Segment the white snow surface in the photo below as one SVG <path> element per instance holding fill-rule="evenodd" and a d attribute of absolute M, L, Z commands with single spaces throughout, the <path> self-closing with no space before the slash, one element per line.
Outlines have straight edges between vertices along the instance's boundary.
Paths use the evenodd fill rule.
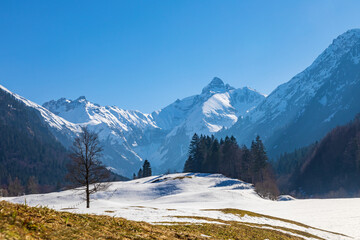
<path fill-rule="evenodd" d="M 81 192 L 73 190 L 43 194 L 29 195 L 2 199 L 16 203 L 26 203 L 32 206 L 40 205 L 49 207 L 58 210 L 79 213 L 89 213 L 115 216 L 137 221 L 145 221 L 151 223 L 182 222 L 201 223 L 209 221 L 193 219 L 190 216 L 195 216 L 213 218 L 210 222 L 221 224 L 217 219 L 228 221 L 237 221 L 247 223 L 269 224 L 273 228 L 281 226 L 306 232 L 325 239 L 360 239 L 360 199 L 315 199 L 303 200 L 291 199 L 291 201 L 273 201 L 261 198 L 256 194 L 251 184 L 239 180 L 227 178 L 219 174 L 180 173 L 156 176 L 125 182 L 113 182 L 106 191 L 96 193 L 92 195 L 91 208 L 87 210 Z M 284 221 L 263 217 L 255 217 L 246 215 L 242 217 L 238 215 L 223 213 L 217 209 L 232 208 L 251 211 L 262 214 L 296 221 L 312 227 L 305 227 Z M 337 232 L 348 236 L 331 233 L 326 231 Z M 179 218 L 175 216 L 187 216 L 191 218 Z"/>

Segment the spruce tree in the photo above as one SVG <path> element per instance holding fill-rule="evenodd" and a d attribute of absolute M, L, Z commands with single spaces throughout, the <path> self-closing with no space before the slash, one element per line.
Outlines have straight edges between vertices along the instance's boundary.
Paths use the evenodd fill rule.
<path fill-rule="evenodd" d="M 251 172 L 250 174 L 251 166 L 251 154 L 249 149 L 244 145 L 243 145 L 241 150 L 242 154 L 242 159 L 240 169 L 241 167 L 240 174 L 240 179 L 241 179 L 246 182 L 251 182 Z"/>
<path fill-rule="evenodd" d="M 194 158 L 194 172 L 203 172 L 203 166 L 206 159 L 206 149 L 207 151 L 206 144 L 206 137 L 202 135 L 201 136 L 197 145 Z"/>
<path fill-rule="evenodd" d="M 141 167 L 138 172 L 137 178 L 142 178 L 143 176 L 143 171 Z"/>
<path fill-rule="evenodd" d="M 266 168 L 268 158 L 266 154 L 265 148 L 259 136 L 257 136 L 255 141 L 252 141 L 251 148 L 251 157 L 252 161 L 251 162 L 252 178 L 252 182 L 263 181 L 262 170 Z"/>
<path fill-rule="evenodd" d="M 214 173 L 218 172 L 219 164 L 221 155 L 220 154 L 220 145 L 218 140 L 216 139 L 214 139 L 210 150 L 209 161 L 206 163 L 209 164 L 205 167 L 207 168 L 209 173 Z"/>
<path fill-rule="evenodd" d="M 143 166 L 143 177 L 147 177 L 152 176 L 152 172 L 150 164 L 151 163 L 147 160 L 145 160 Z"/>
<path fill-rule="evenodd" d="M 183 172 L 194 172 L 194 161 L 191 155 L 190 154 L 186 162 L 185 163 Z"/>
<path fill-rule="evenodd" d="M 187 170 L 187 172 L 195 172 L 199 171 L 200 160 L 199 158 L 201 157 L 199 151 L 199 146 L 200 140 L 199 136 L 195 133 L 192 138 L 189 148 L 189 158 L 188 160 L 190 161 L 188 167 L 186 168 Z"/>
<path fill-rule="evenodd" d="M 190 141 L 189 152 L 189 156 L 193 157 L 191 158 L 194 159 L 196 158 L 196 156 L 198 145 L 200 140 L 198 135 L 195 133 L 192 138 L 191 143 Z"/>

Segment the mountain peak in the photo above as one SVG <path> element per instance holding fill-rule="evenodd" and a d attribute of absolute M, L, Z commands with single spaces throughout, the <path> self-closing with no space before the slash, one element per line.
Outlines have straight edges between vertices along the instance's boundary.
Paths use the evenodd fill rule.
<path fill-rule="evenodd" d="M 360 29 L 356 28 L 355 29 L 351 29 L 340 35 L 339 37 L 343 37 L 346 38 L 354 36 L 359 37 L 360 37 Z"/>
<path fill-rule="evenodd" d="M 337 61 L 338 61 L 345 55 L 352 51 L 352 50 L 356 45 L 360 44 L 360 29 L 351 29 L 340 35 L 336 38 L 333 41 L 327 49 L 321 54 L 318 57 L 310 67 L 310 70 L 320 64 L 322 65 L 326 64 L 328 65 L 328 69 L 330 69 L 335 66 L 336 66 Z"/>
<path fill-rule="evenodd" d="M 214 92 L 223 92 L 229 90 L 234 89 L 234 88 L 227 84 L 225 85 L 223 81 L 219 78 L 218 77 L 214 77 L 210 83 L 207 86 L 203 88 L 202 93 L 202 94 Z"/>
<path fill-rule="evenodd" d="M 340 35 L 336 38 L 333 41 L 332 45 L 330 45 L 330 47 L 332 46 L 336 48 L 342 48 L 346 49 L 353 46 L 355 44 L 360 41 L 360 29 L 351 29 Z"/>
<path fill-rule="evenodd" d="M 224 86 L 224 82 L 219 78 L 218 77 L 214 77 L 210 83 L 209 85 L 220 85 Z"/>
<path fill-rule="evenodd" d="M 85 96 L 81 96 L 74 101 L 78 102 L 86 102 L 87 100 Z"/>

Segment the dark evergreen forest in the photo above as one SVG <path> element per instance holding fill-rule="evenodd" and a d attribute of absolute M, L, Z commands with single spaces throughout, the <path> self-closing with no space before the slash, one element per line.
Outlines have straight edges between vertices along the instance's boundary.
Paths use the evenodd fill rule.
<path fill-rule="evenodd" d="M 276 198 L 279 192 L 278 191 L 271 165 L 269 164 L 267 155 L 263 144 L 259 136 L 252 142 L 250 150 L 244 145 L 240 147 L 233 136 L 218 140 L 212 136 L 206 136 L 194 134 L 189 147 L 189 156 L 184 166 L 184 172 L 216 173 L 220 173 L 231 178 L 236 178 L 248 182 L 253 183 L 258 193 L 264 197 Z"/>
<path fill-rule="evenodd" d="M 298 149 L 291 153 L 282 154 L 274 164 L 280 189 L 284 193 L 289 193 L 297 197 L 351 197 L 360 196 L 360 114 L 353 121 L 343 126 L 337 127 L 327 134 L 322 140 L 304 148 Z"/>
<path fill-rule="evenodd" d="M 52 191 L 60 188 L 62 184 L 62 180 L 66 174 L 67 152 L 65 148 L 56 140 L 48 129 L 41 121 L 38 112 L 26 106 L 11 95 L 3 91 L 0 91 L 0 187 L 2 195 L 10 194 L 11 195 L 17 195 L 27 193 L 31 193 Z"/>

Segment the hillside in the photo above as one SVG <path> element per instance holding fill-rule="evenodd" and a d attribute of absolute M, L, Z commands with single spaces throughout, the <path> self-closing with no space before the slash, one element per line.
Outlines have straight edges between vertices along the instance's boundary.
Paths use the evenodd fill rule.
<path fill-rule="evenodd" d="M 281 183 L 286 191 L 291 192 L 300 196 L 341 197 L 347 196 L 351 197 L 360 195 L 360 188 L 359 184 L 360 180 L 360 114 L 354 120 L 346 125 L 337 127 L 331 131 L 318 143 L 293 153 L 283 155 L 276 164 L 277 171 L 281 178 L 287 175 L 287 180 Z M 295 154 L 302 152 L 305 154 Z"/>
<path fill-rule="evenodd" d="M 66 173 L 67 153 L 66 149 L 57 141 L 46 125 L 41 119 L 40 113 L 33 109 L 28 107 L 6 91 L 0 88 L 0 187 L 7 187 L 11 178 L 13 182 L 18 177 L 24 187 L 31 176 L 36 177 L 39 184 L 39 191 L 53 191 L 62 185 L 63 179 Z M 23 194 L 30 191 L 26 189 L 18 189 L 11 194 Z"/>
<path fill-rule="evenodd" d="M 13 198 L 4 198 L 4 200 L 16 203 L 26 203 L 31 206 L 48 206 L 56 210 L 78 213 L 88 213 L 120 217 L 133 221 L 145 221 L 154 225 L 187 223 L 198 224 L 219 224 L 223 223 L 251 225 L 274 230 L 281 228 L 285 233 L 295 236 L 309 234 L 326 239 L 351 239 L 344 236 L 324 231 L 326 230 L 338 232 L 354 237 L 360 237 L 359 222 L 353 220 L 360 210 L 359 199 L 325 200 L 305 200 L 273 201 L 261 198 L 255 192 L 252 185 L 239 180 L 227 178 L 219 174 L 212 174 L 182 173 L 149 177 L 126 182 L 114 182 L 106 191 L 93 194 L 90 209 L 86 209 L 80 192 L 70 190 L 61 192 L 37 195 L 30 195 Z M 209 231 L 202 234 L 213 236 Z M 286 196 L 281 199 L 290 199 Z"/>
<path fill-rule="evenodd" d="M 302 236 L 311 237 L 314 235 L 299 231 L 295 231 L 291 234 L 283 232 L 285 228 L 273 229 L 268 229 L 264 226 L 253 224 L 243 224 L 230 221 L 222 221 L 221 224 L 208 223 L 194 224 L 185 223 L 161 224 L 152 224 L 130 221 L 125 219 L 106 216 L 102 216 L 78 214 L 59 212 L 46 208 L 37 208 L 13 204 L 1 200 L 0 205 L 2 210 L 0 213 L 0 238 L 9 239 L 91 239 L 152 239 L 210 239 L 227 239 L 231 238 L 236 239 L 240 238 L 245 240 L 248 239 L 303 239 Z M 245 212 L 238 212 L 240 213 L 256 215 L 255 213 Z"/>

